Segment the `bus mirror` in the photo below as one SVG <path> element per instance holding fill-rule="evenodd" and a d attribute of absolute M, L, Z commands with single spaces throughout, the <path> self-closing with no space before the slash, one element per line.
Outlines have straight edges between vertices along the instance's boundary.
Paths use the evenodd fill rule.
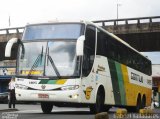
<path fill-rule="evenodd" d="M 84 45 L 85 36 L 83 35 L 84 36 L 80 36 L 77 41 L 76 48 L 76 52 L 77 56 L 83 56 L 84 52 L 83 53 Z"/>
<path fill-rule="evenodd" d="M 5 50 L 5 57 L 10 57 L 11 55 L 11 51 L 13 44 L 18 42 L 18 38 L 13 38 L 9 40 L 6 45 Z"/>

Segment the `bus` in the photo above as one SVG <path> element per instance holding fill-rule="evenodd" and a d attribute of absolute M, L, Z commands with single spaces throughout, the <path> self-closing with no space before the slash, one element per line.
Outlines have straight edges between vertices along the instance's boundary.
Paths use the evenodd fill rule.
<path fill-rule="evenodd" d="M 13 38 L 6 43 L 5 56 L 10 57 L 13 44 L 18 44 L 17 62 L 16 69 L 16 88 L 15 86 L 16 98 L 19 101 L 29 101 L 40 102 L 43 113 L 51 113 L 53 106 L 66 107 L 89 107 L 92 113 L 98 113 L 103 111 L 107 111 L 113 106 L 120 107 L 124 107 L 131 111 L 138 111 L 143 108 L 151 105 L 152 84 L 151 75 L 151 61 L 144 56 L 121 39 L 109 32 L 91 22 L 83 21 L 78 22 L 62 22 L 44 23 L 30 24 L 26 26 L 21 40 L 17 38 Z"/>

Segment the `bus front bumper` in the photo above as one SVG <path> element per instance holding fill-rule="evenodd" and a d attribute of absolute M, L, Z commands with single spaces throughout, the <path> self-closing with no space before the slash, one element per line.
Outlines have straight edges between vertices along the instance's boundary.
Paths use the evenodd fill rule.
<path fill-rule="evenodd" d="M 17 101 L 32 101 L 39 102 L 43 101 L 56 102 L 69 102 L 78 103 L 82 102 L 80 100 L 80 95 L 78 90 L 74 90 L 58 91 L 46 91 L 30 90 L 22 90 L 16 89 L 16 97 Z"/>

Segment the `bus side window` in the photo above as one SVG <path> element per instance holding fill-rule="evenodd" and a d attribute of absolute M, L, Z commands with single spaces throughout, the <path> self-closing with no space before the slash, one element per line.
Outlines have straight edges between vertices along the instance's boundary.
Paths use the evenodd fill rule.
<path fill-rule="evenodd" d="M 97 55 L 105 56 L 106 52 L 106 46 L 107 40 L 105 38 L 105 33 L 98 29 L 97 32 Z"/>
<path fill-rule="evenodd" d="M 85 36 L 86 39 L 84 43 L 84 50 L 83 63 L 83 67 L 82 65 L 83 71 L 83 76 L 88 76 L 91 71 L 93 65 L 95 54 L 95 43 L 96 35 L 96 31 L 95 27 L 91 26 L 87 26 Z"/>

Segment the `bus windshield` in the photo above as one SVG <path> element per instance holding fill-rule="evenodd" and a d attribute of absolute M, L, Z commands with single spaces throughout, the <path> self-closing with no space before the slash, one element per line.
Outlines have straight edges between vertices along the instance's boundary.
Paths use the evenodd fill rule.
<path fill-rule="evenodd" d="M 25 54 L 22 53 L 22 49 L 20 46 L 20 52 L 18 62 L 18 75 L 27 76 L 46 76 L 55 77 L 64 76 L 66 77 L 79 76 L 79 72 L 77 66 L 77 59 L 75 51 L 76 47 L 76 42 L 72 41 L 45 41 L 41 42 L 40 41 L 36 42 L 24 42 L 23 45 L 24 43 Z M 23 57 L 21 56 L 24 55 Z"/>
<path fill-rule="evenodd" d="M 22 39 L 25 40 L 35 40 L 39 39 L 37 40 L 46 39 L 76 39 L 80 36 L 81 30 L 81 26 L 83 25 L 76 23 L 66 24 L 60 23 L 62 24 L 46 24 L 34 25 L 30 25 L 25 28 L 24 34 Z"/>
<path fill-rule="evenodd" d="M 62 77 L 75 77 L 79 76 L 79 71 L 80 73 L 78 61 L 76 55 L 76 42 L 78 38 L 82 35 L 83 35 L 81 31 L 83 26 L 81 23 L 52 23 L 48 23 L 46 24 L 40 24 L 30 25 L 26 26 L 24 33 L 22 38 L 23 46 L 20 46 L 17 64 L 17 75 L 22 76 L 35 76 Z"/>

